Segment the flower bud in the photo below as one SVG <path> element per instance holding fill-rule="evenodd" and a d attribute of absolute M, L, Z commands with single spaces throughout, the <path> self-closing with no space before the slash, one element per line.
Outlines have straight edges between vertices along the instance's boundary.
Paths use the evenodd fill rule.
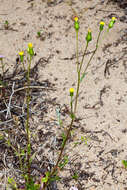
<path fill-rule="evenodd" d="M 74 93 L 74 88 L 70 88 L 70 96 L 72 97 Z"/>
<path fill-rule="evenodd" d="M 22 51 L 20 52 L 19 53 L 21 63 L 22 61 L 23 63 L 24 57 L 24 52 Z"/>
<path fill-rule="evenodd" d="M 102 20 L 100 23 L 100 31 L 102 31 L 104 27 L 105 24 Z"/>
<path fill-rule="evenodd" d="M 109 24 L 109 29 L 111 29 L 114 25 L 115 21 L 116 23 L 116 18 L 114 17 L 113 16 Z"/>
<path fill-rule="evenodd" d="M 75 23 L 74 21 L 74 27 L 77 32 L 79 30 L 79 26 L 78 17 L 75 17 L 74 19 Z"/>
<path fill-rule="evenodd" d="M 89 28 L 86 38 L 87 43 L 89 43 L 92 39 L 92 34 L 90 29 Z"/>
<path fill-rule="evenodd" d="M 31 56 L 35 55 L 34 54 L 33 45 L 34 44 L 30 43 L 28 45 L 28 52 L 30 55 Z"/>

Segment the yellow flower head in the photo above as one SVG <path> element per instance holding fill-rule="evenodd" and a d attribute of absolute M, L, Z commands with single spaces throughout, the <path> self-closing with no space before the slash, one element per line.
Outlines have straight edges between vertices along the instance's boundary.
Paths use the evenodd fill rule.
<path fill-rule="evenodd" d="M 33 44 L 32 43 L 28 43 L 28 47 L 31 48 L 33 48 Z"/>
<path fill-rule="evenodd" d="M 78 21 L 78 17 L 76 15 L 74 18 L 75 23 L 76 22 Z"/>
<path fill-rule="evenodd" d="M 115 21 L 116 21 L 116 17 L 112 17 L 112 20 Z"/>
<path fill-rule="evenodd" d="M 74 88 L 70 88 L 70 93 L 74 93 Z"/>
<path fill-rule="evenodd" d="M 102 21 L 101 20 L 100 25 L 104 25 L 103 26 L 106 24 Z"/>
<path fill-rule="evenodd" d="M 102 20 L 100 23 L 100 31 L 102 31 L 104 27 L 105 24 Z"/>
<path fill-rule="evenodd" d="M 30 56 L 34 56 L 33 44 L 32 43 L 28 43 L 28 47 L 27 51 Z"/>
<path fill-rule="evenodd" d="M 70 96 L 73 97 L 74 92 L 74 88 L 70 88 Z"/>
<path fill-rule="evenodd" d="M 20 53 L 19 51 L 19 56 L 23 56 L 24 54 L 24 52 L 22 50 Z"/>

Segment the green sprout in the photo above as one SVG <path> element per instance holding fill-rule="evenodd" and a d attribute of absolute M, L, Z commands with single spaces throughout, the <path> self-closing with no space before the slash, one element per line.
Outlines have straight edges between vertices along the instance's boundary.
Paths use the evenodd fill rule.
<path fill-rule="evenodd" d="M 9 28 L 9 23 L 6 19 L 4 23 L 4 27 L 7 31 Z"/>
<path fill-rule="evenodd" d="M 72 179 L 76 180 L 77 181 L 79 177 L 78 173 L 76 172 L 75 172 L 72 177 Z"/>
<path fill-rule="evenodd" d="M 122 160 L 122 163 L 125 169 L 127 169 L 127 160 Z"/>
<path fill-rule="evenodd" d="M 37 33 L 37 37 L 39 37 L 40 39 L 41 35 L 41 31 L 38 31 Z"/>
<path fill-rule="evenodd" d="M 82 143 L 85 143 L 85 145 L 88 145 L 88 142 L 89 138 L 85 136 L 81 136 L 80 140 L 79 140 L 75 142 L 74 143 L 74 147 Z"/>

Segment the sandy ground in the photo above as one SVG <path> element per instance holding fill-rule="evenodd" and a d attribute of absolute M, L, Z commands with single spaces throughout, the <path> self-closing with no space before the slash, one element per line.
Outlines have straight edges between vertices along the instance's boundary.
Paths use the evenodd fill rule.
<path fill-rule="evenodd" d="M 56 161 L 60 138 L 62 130 L 57 124 L 56 109 L 60 108 L 64 126 L 66 126 L 70 121 L 66 113 L 64 104 L 69 106 L 70 97 L 69 96 L 69 87 L 75 88 L 77 76 L 75 55 L 76 49 L 75 31 L 73 25 L 73 18 L 76 12 L 79 17 L 80 24 L 79 51 L 81 56 L 85 47 L 85 38 L 88 28 L 92 29 L 93 40 L 90 44 L 89 53 L 95 48 L 95 44 L 98 32 L 98 27 L 101 20 L 108 24 L 113 15 L 117 18 L 117 22 L 109 34 L 103 33 L 98 51 L 91 63 L 85 78 L 81 85 L 80 94 L 77 112 L 77 116 L 81 119 L 74 123 L 72 138 L 68 143 L 65 153 L 69 157 L 69 162 L 60 174 L 61 180 L 56 184 L 59 190 L 63 189 L 68 190 L 74 185 L 79 190 L 109 190 L 127 190 L 127 170 L 122 167 L 122 160 L 127 160 L 127 5 L 126 1 L 121 1 L 121 8 L 118 1 L 86 0 L 56 0 L 0 0 L 0 54 L 5 56 L 6 69 L 9 69 L 8 73 L 11 73 L 16 63 L 16 59 L 19 51 L 26 49 L 29 42 L 33 43 L 36 55 L 32 64 L 32 68 L 40 59 L 42 60 L 38 66 L 38 76 L 40 83 L 47 80 L 53 85 L 54 90 L 48 92 L 46 95 L 50 100 L 47 109 L 42 111 L 38 110 L 37 114 L 33 114 L 31 127 L 33 132 L 40 135 L 36 137 L 39 143 L 33 142 L 33 148 L 37 153 L 36 161 L 43 163 L 44 157 L 49 158 L 50 161 L 54 162 Z M 1 147 L 0 160 L 0 189 L 4 190 L 6 185 L 6 178 L 9 176 L 17 176 L 14 162 L 13 157 L 7 153 L 8 149 Z M 51 149 L 51 145 L 56 138 L 56 151 Z M 4 29 L 4 23 L 7 19 L 9 23 L 9 29 Z M 78 180 L 71 179 L 75 172 L 78 174 Z M 41 37 L 37 39 L 37 31 L 42 31 Z M 89 54 L 84 61 L 84 68 L 88 59 L 91 54 Z M 43 98 L 43 94 L 36 100 L 41 102 Z M 5 123 L 2 128 L 9 127 Z M 85 138 L 84 142 L 81 141 L 81 137 Z M 75 147 L 74 142 L 79 142 Z M 8 161 L 11 158 L 13 162 Z"/>

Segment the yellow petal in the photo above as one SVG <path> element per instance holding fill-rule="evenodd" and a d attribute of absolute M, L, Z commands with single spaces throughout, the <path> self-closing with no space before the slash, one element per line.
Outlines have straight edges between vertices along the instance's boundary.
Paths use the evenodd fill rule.
<path fill-rule="evenodd" d="M 100 25 L 104 25 L 103 26 L 106 24 L 102 21 L 101 20 Z"/>
<path fill-rule="evenodd" d="M 115 21 L 116 21 L 116 17 L 112 17 L 112 20 Z"/>
<path fill-rule="evenodd" d="M 74 93 L 74 88 L 70 88 L 70 93 Z"/>
<path fill-rule="evenodd" d="M 76 17 L 78 16 L 74 17 L 75 22 L 79 21 L 78 20 L 78 17 Z"/>
<path fill-rule="evenodd" d="M 24 54 L 24 52 L 22 51 L 18 53 L 20 54 L 18 55 L 23 56 Z"/>
<path fill-rule="evenodd" d="M 33 44 L 32 43 L 28 43 L 28 47 L 31 48 L 33 48 Z"/>

